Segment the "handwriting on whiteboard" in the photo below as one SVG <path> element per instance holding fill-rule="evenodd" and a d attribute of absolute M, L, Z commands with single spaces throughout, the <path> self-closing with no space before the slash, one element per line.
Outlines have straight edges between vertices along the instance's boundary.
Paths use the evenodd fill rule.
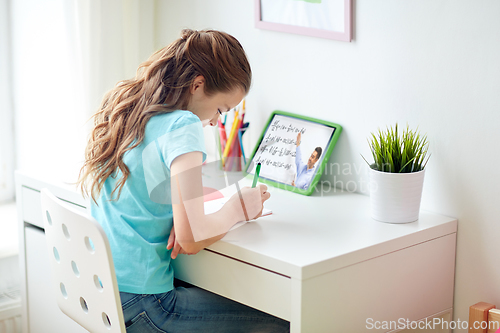
<path fill-rule="evenodd" d="M 280 131 L 288 133 L 289 132 L 293 132 L 298 134 L 300 131 L 303 135 L 306 131 L 307 130 L 303 127 L 299 129 L 299 127 L 296 127 L 291 124 L 285 125 L 282 122 L 281 124 L 279 119 L 277 119 L 272 122 L 270 127 L 272 132 L 276 131 Z"/>
<path fill-rule="evenodd" d="M 260 156 L 256 159 L 256 163 L 260 163 L 265 166 L 271 166 L 277 168 L 282 168 L 286 170 L 289 170 L 292 166 L 294 164 L 290 163 L 286 163 L 278 161 L 274 161 L 271 159 L 267 158 L 263 158 Z"/>
<path fill-rule="evenodd" d="M 297 163 L 306 163 L 308 157 L 317 147 L 321 147 L 325 152 L 334 131 L 334 128 L 312 121 L 295 117 L 277 114 L 273 118 L 266 128 L 261 141 L 253 157 L 253 163 L 249 164 L 248 173 L 254 174 L 257 163 L 261 163 L 262 167 L 260 173 L 261 177 L 278 182 L 288 184 L 293 184 L 297 175 Z M 296 161 L 297 137 L 301 132 L 301 140 L 300 144 L 305 160 L 301 161 Z"/>
<path fill-rule="evenodd" d="M 285 117 L 281 119 L 274 119 L 269 126 L 256 155 L 255 163 L 261 163 L 262 165 L 267 167 L 267 173 L 275 173 L 268 169 L 270 167 L 287 170 L 294 170 L 294 160 L 296 153 L 296 141 L 298 133 L 306 134 L 307 128 L 303 126 L 297 126 L 292 123 L 287 122 Z M 289 121 L 293 121 L 291 118 Z"/>

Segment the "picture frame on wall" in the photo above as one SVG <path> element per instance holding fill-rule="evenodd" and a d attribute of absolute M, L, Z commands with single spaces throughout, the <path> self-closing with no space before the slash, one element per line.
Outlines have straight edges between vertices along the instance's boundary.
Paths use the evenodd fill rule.
<path fill-rule="evenodd" d="M 255 0 L 255 26 L 260 29 L 264 29 L 330 39 L 334 40 L 350 42 L 352 38 L 352 0 Z"/>

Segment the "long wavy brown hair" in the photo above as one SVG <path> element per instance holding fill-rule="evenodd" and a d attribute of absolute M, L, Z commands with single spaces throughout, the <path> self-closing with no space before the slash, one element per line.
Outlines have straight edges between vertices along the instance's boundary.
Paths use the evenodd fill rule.
<path fill-rule="evenodd" d="M 243 48 L 236 38 L 226 33 L 213 30 L 196 31 L 184 28 L 181 33 L 181 37 L 155 53 L 146 61 L 140 65 L 135 78 L 119 82 L 114 88 L 105 95 L 99 109 L 93 116 L 94 126 L 85 150 L 85 161 L 80 173 L 78 183 L 85 196 L 90 195 L 95 202 L 107 178 L 111 176 L 115 177 L 118 169 L 122 174 L 111 194 L 112 198 L 117 190 L 117 200 L 130 172 L 123 159 L 125 153 L 141 144 L 145 135 L 145 127 L 149 119 L 156 115 L 177 110 L 186 110 L 190 99 L 190 88 L 195 78 L 201 75 L 205 80 L 205 93 L 209 96 L 219 92 L 230 92 L 239 87 L 248 93 L 251 83 L 251 69 Z"/>

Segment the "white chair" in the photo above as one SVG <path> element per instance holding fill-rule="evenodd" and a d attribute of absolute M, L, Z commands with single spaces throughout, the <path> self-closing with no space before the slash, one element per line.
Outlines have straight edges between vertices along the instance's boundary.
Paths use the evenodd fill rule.
<path fill-rule="evenodd" d="M 102 228 L 95 219 L 76 210 L 55 197 L 48 189 L 42 189 L 41 194 L 42 211 L 44 222 L 46 239 L 50 257 L 53 281 L 59 307 L 65 314 L 92 333 L 107 332 L 126 332 L 121 304 L 111 252 L 108 240 Z"/>

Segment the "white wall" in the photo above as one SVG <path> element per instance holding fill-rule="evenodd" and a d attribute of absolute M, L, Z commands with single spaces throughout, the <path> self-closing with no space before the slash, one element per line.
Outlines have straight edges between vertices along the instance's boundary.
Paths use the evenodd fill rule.
<path fill-rule="evenodd" d="M 84 150 L 92 123 L 89 119 L 99 106 L 105 92 L 111 89 L 118 81 L 134 77 L 137 67 L 153 52 L 154 28 L 154 10 L 155 0 L 117 0 L 95 1 L 59 0 L 14 0 L 11 12 L 13 53 L 13 96 L 15 113 L 16 169 L 46 179 L 75 183 L 84 159 Z"/>
<path fill-rule="evenodd" d="M 13 62 L 13 96 L 15 112 L 16 158 L 16 168 L 49 179 L 59 178 L 65 181 L 75 182 L 79 163 L 83 160 L 83 153 L 86 136 L 84 124 L 89 117 L 83 110 L 74 71 L 76 57 L 72 45 L 75 39 L 67 24 L 63 0 L 21 0 L 12 2 L 11 20 L 12 24 Z"/>
<path fill-rule="evenodd" d="M 254 73 L 253 87 L 247 99 L 248 119 L 251 123 L 251 136 L 255 141 L 268 114 L 276 109 L 305 114 L 339 123 L 345 128 L 329 163 L 340 163 L 340 172 L 322 178 L 363 193 L 362 186 L 366 180 L 366 167 L 359 154 L 370 157 L 366 139 L 371 132 L 397 122 L 419 128 L 429 136 L 432 154 L 427 170 L 422 205 L 424 209 L 459 218 L 455 297 L 455 320 L 468 320 L 468 306 L 481 300 L 500 305 L 500 268 L 498 264 L 500 227 L 500 178 L 494 170 L 500 163 L 498 151 L 500 111 L 500 2 L 495 0 L 425 0 L 413 1 L 391 0 L 354 0 L 354 41 L 349 43 L 255 29 L 253 0 L 171 0 L 159 2 L 157 14 L 158 48 L 178 37 L 181 28 L 212 28 L 226 31 L 238 38 L 247 51 Z"/>
<path fill-rule="evenodd" d="M 12 113 L 12 101 L 10 59 L 11 44 L 10 35 L 10 21 L 9 16 L 10 8 L 10 4 L 8 0 L 0 0 L 0 204 L 5 201 L 14 199 L 14 182 L 12 177 L 14 168 L 13 129 L 14 125 Z"/>

